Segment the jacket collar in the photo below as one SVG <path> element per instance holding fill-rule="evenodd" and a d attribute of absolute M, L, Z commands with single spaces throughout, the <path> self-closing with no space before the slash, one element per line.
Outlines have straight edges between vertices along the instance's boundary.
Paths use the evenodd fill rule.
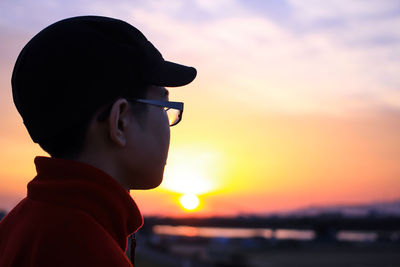
<path fill-rule="evenodd" d="M 53 204 L 78 209 L 93 217 L 115 240 L 124 252 L 126 248 L 127 236 L 137 231 L 143 225 L 143 218 L 137 206 L 127 190 L 122 187 L 116 180 L 104 172 L 87 164 L 75 161 L 55 158 L 41 157 L 35 157 L 35 163 L 37 171 L 37 175 L 28 185 L 28 198 Z"/>

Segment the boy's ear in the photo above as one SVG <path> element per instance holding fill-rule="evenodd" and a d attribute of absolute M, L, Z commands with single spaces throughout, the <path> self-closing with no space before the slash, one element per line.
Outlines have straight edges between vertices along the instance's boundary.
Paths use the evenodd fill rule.
<path fill-rule="evenodd" d="M 127 126 L 129 122 L 129 104 L 127 100 L 123 98 L 116 100 L 113 105 L 111 109 L 110 114 L 108 121 L 109 126 L 108 131 L 109 136 L 112 142 L 119 146 L 124 147 L 127 141 Z"/>

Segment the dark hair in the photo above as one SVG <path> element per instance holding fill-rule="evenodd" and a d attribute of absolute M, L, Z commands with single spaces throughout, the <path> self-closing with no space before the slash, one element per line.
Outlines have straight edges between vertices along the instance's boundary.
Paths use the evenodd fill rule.
<path fill-rule="evenodd" d="M 80 152 L 82 151 L 90 121 L 91 120 L 85 120 L 63 131 L 59 134 L 49 139 L 46 139 L 39 142 L 40 147 L 49 154 L 53 157 L 62 158 L 73 158 L 79 155 Z"/>
<path fill-rule="evenodd" d="M 97 110 L 90 116 L 75 124 L 53 137 L 39 142 L 40 147 L 52 157 L 61 158 L 75 158 L 81 153 L 84 145 L 89 125 L 95 113 L 101 109 L 104 109 L 96 119 L 102 121 L 106 120 L 110 113 L 112 106 L 118 98 L 122 98 L 121 96 L 112 101 L 112 102 L 104 107 L 104 106 Z M 143 104 L 129 101 L 132 111 L 142 128 L 145 120 L 144 114 L 147 112 L 147 106 Z M 140 98 L 145 97 L 147 90 L 145 89 L 140 89 L 133 98 Z M 128 98 L 132 98 L 131 94 Z"/>

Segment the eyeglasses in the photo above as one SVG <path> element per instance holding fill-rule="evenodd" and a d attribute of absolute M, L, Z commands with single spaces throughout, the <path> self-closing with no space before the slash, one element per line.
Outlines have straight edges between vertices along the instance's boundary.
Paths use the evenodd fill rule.
<path fill-rule="evenodd" d="M 166 112 L 168 116 L 169 121 L 169 125 L 172 126 L 176 125 L 181 121 L 183 112 L 184 104 L 183 102 L 173 102 L 160 100 L 142 99 L 127 99 L 128 101 L 132 101 L 140 103 L 163 107 Z"/>

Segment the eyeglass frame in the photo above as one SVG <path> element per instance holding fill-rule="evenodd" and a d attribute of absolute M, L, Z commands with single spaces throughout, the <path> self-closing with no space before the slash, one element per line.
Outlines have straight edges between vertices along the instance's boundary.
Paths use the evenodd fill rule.
<path fill-rule="evenodd" d="M 177 125 L 182 119 L 182 116 L 184 107 L 184 103 L 182 102 L 177 102 L 158 100 L 146 99 L 126 98 L 125 98 L 127 101 L 153 105 L 161 107 L 166 108 L 165 111 L 166 111 L 172 108 L 180 111 L 178 117 L 179 119 L 173 124 L 169 127 Z M 103 121 L 108 115 L 111 109 L 112 105 L 112 104 L 104 110 L 97 118 L 98 121 Z"/>
<path fill-rule="evenodd" d="M 177 102 L 160 100 L 146 99 L 141 99 L 129 98 L 125 98 L 129 101 L 152 105 L 160 107 L 163 107 L 165 110 L 166 111 L 172 108 L 173 109 L 179 110 L 180 112 L 178 116 L 178 120 L 174 123 L 169 126 L 171 127 L 176 125 L 182 120 L 182 116 L 184 108 L 184 103 L 182 102 Z"/>

